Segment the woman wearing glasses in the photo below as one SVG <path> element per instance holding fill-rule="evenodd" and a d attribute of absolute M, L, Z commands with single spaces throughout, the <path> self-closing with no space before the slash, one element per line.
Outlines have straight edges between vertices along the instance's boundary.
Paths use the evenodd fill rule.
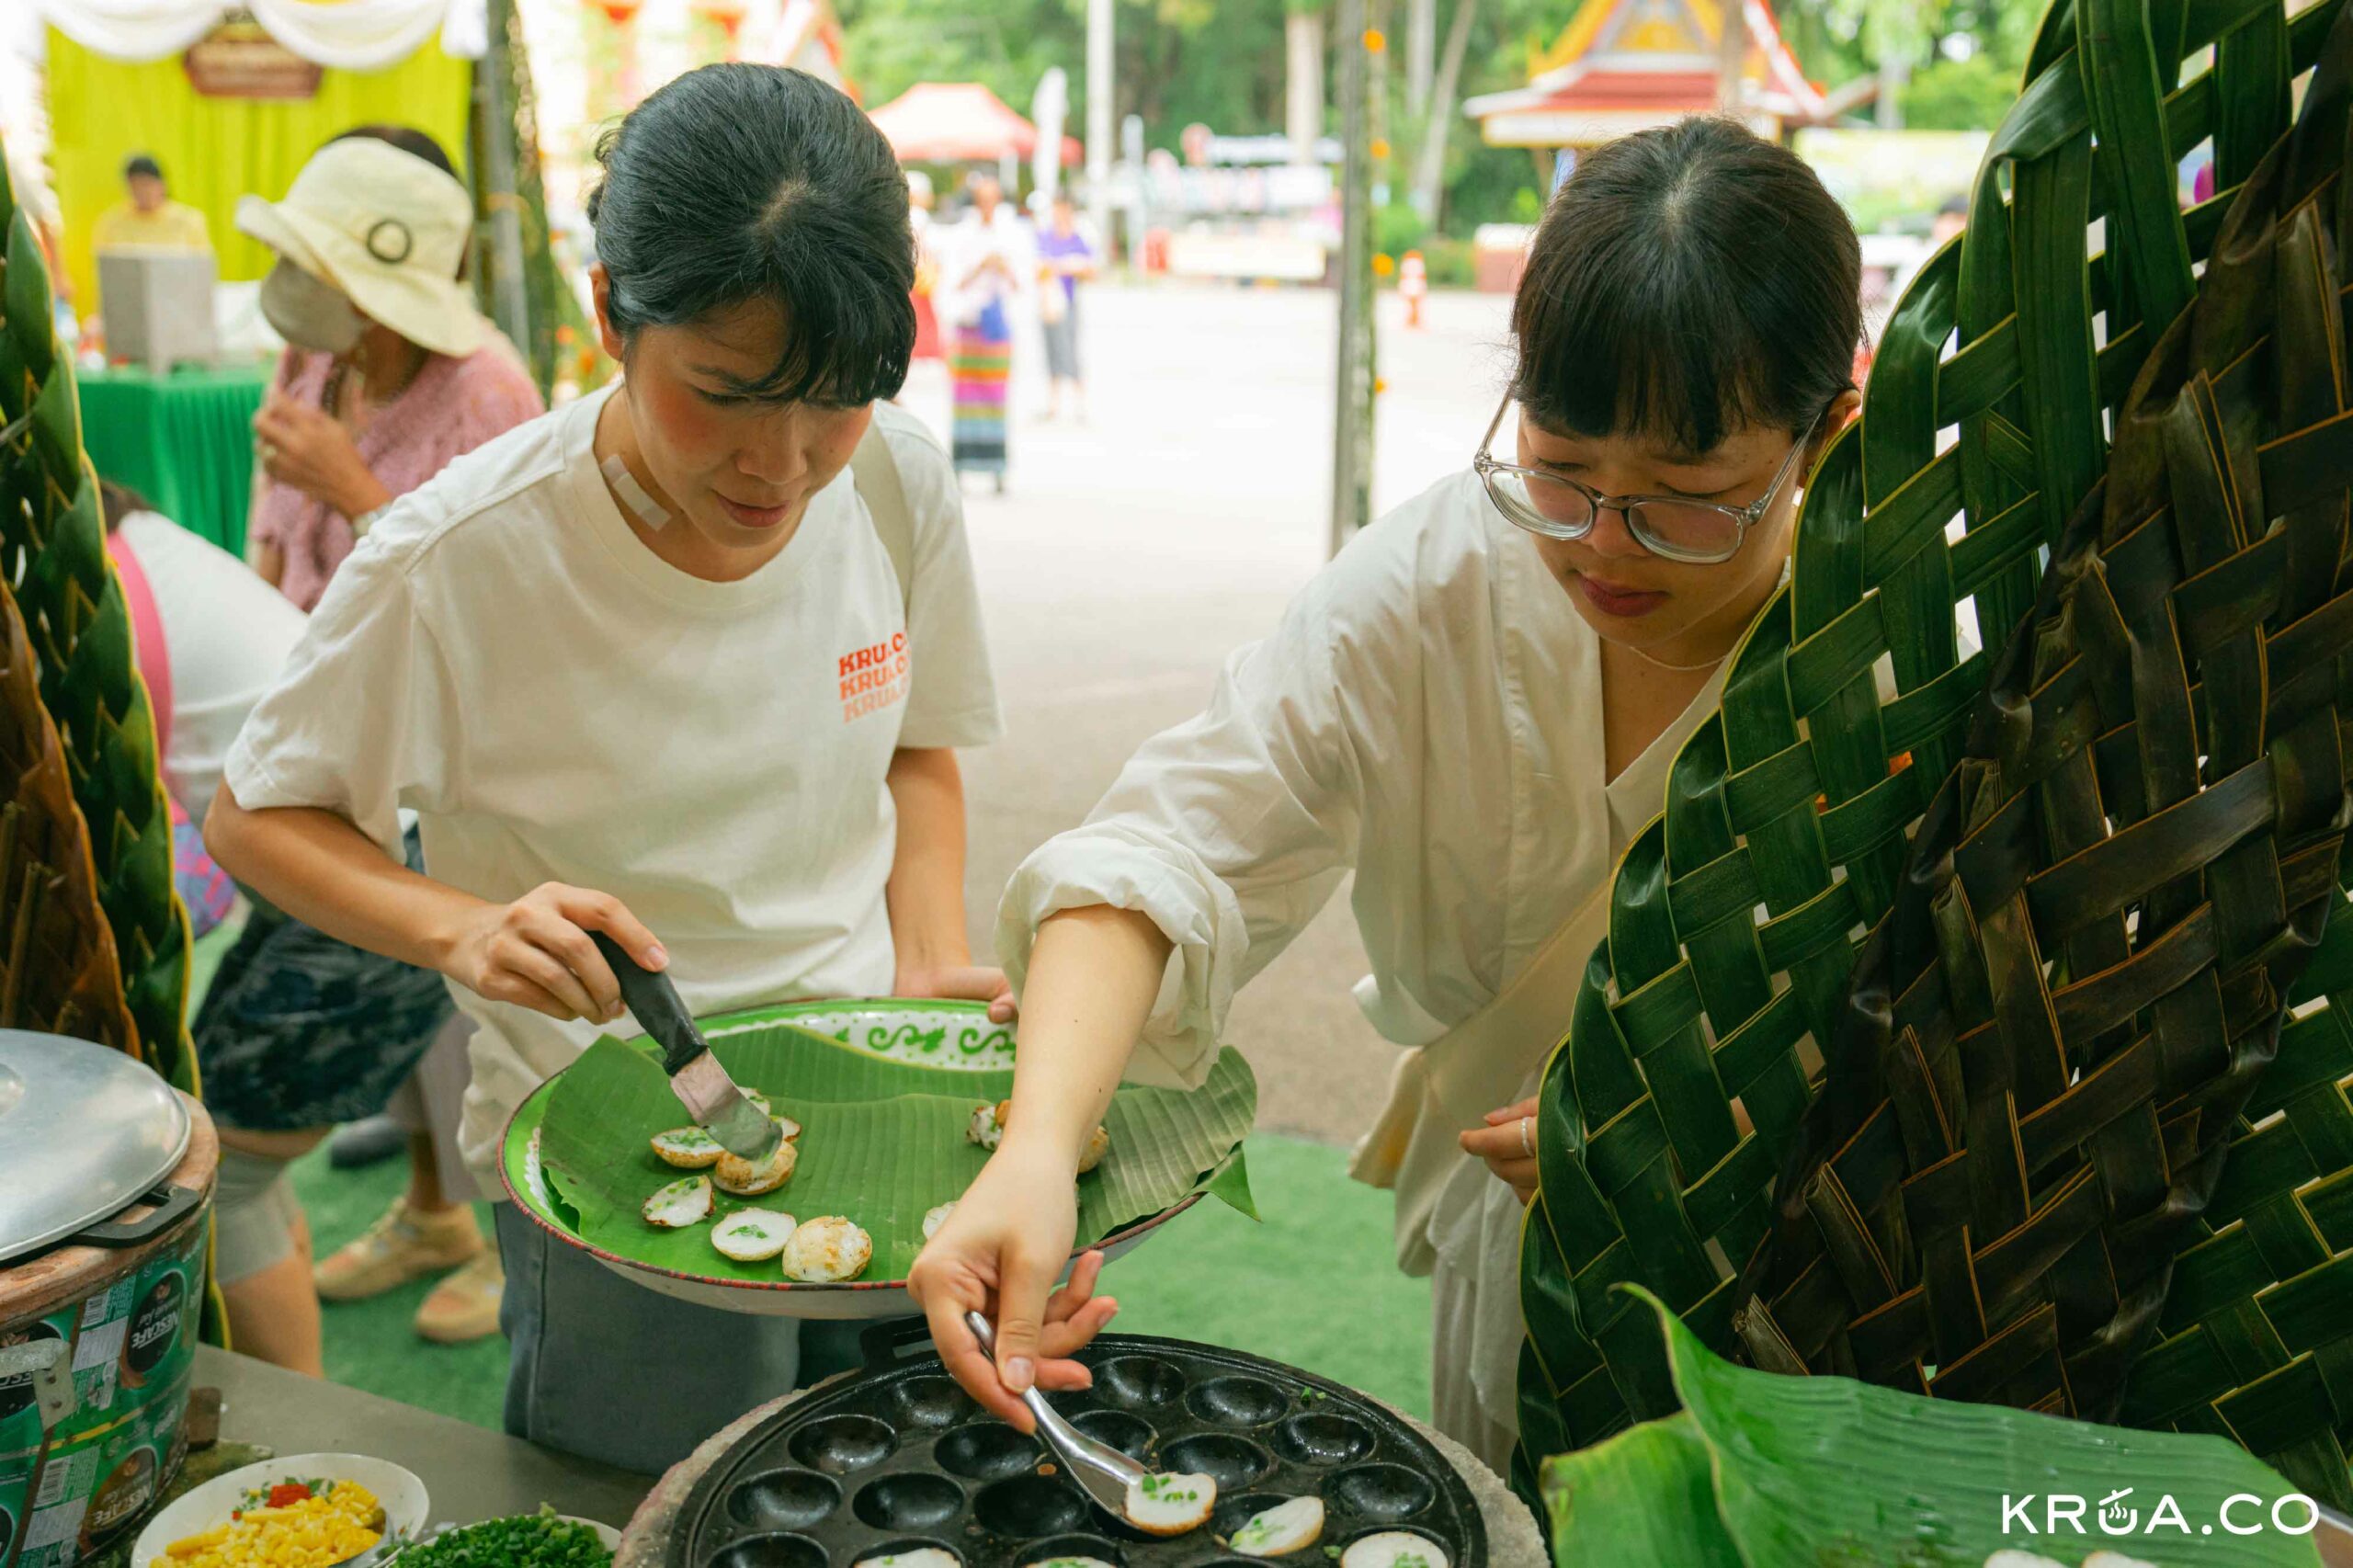
<path fill-rule="evenodd" d="M 1669 763 L 1714 703 L 1729 654 L 1784 575 L 1802 476 L 1859 403 L 1849 377 L 1859 328 L 1858 244 L 1848 220 L 1802 161 L 1726 120 L 1699 119 L 1631 136 L 1589 153 L 1550 206 L 1514 308 L 1516 362 L 1508 394 L 1471 466 L 1374 524 L 1304 589 L 1269 639 L 1233 658 L 1206 712 L 1145 744 L 1085 824 L 1047 843 L 1017 872 L 1000 912 L 1000 948 L 1023 992 L 1015 1106 L 1004 1144 L 915 1270 L 914 1284 L 949 1365 L 975 1397 L 1021 1425 L 1012 1391 L 1038 1378 L 1039 1324 L 1073 1238 L 1074 1158 L 1121 1075 L 1188 1082 L 1208 1071 L 1233 993 L 1280 952 L 1346 877 L 1373 971 L 1356 991 L 1374 1027 L 1406 1048 L 1384 1117 L 1358 1148 L 1351 1172 L 1396 1191 L 1399 1264 L 1435 1276 L 1437 1424 L 1499 1469 L 1509 1458 L 1519 1328 L 1515 1274 L 1521 1207 L 1536 1183 L 1530 1095 L 1604 919 L 1608 880 L 1620 849 L 1661 807 Z M 959 1320 L 968 1306 L 999 1314 L 994 1367 Z"/>

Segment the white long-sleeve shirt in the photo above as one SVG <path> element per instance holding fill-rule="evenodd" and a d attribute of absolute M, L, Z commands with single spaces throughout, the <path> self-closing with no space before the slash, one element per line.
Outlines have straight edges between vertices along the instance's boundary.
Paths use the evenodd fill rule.
<path fill-rule="evenodd" d="M 1208 1071 L 1233 993 L 1281 952 L 1352 869 L 1354 914 L 1372 966 L 1357 996 L 1376 1029 L 1400 1045 L 1425 1045 L 1493 1000 L 1603 882 L 1621 845 L 1662 806 L 1665 765 L 1712 704 L 1697 701 L 1615 782 L 1605 779 L 1598 641 L 1525 535 L 1497 515 L 1468 471 L 1441 482 L 1369 528 L 1295 597 L 1272 636 L 1233 655 L 1204 713 L 1145 743 L 1086 822 L 1040 846 L 1014 875 L 1000 909 L 999 953 L 1018 984 L 1040 922 L 1062 909 L 1104 903 L 1147 913 L 1176 947 L 1131 1071 L 1140 1078 L 1194 1082 Z"/>

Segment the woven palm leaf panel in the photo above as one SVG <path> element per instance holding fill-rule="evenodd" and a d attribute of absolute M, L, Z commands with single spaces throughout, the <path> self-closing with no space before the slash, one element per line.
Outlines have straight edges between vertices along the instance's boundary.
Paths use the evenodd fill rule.
<path fill-rule="evenodd" d="M 85 820 L 99 903 L 111 931 L 133 1036 L 121 1043 L 185 1091 L 195 1089 L 195 1062 L 185 1030 L 188 934 L 173 880 L 171 822 L 163 792 L 152 710 L 135 667 L 128 608 L 106 557 L 97 483 L 83 453 L 72 363 L 54 347 L 48 275 L 27 215 L 17 210 L 0 173 L 0 222 L 6 235 L 5 272 L 0 272 L 0 584 L 13 598 L 38 674 L 40 698 L 55 725 L 74 802 Z"/>
<path fill-rule="evenodd" d="M 40 702 L 33 657 L 12 598 L 0 590 L 0 1028 L 71 1035 L 130 1050 L 136 1034 L 124 1004 L 110 930 L 99 907 L 91 857 L 57 733 Z"/>
<path fill-rule="evenodd" d="M 1647 1284 L 1719 1349 L 1733 1352 L 1738 1274 L 1770 1231 L 1776 1177 L 1792 1155 L 1867 934 L 1893 905 L 1919 816 L 1956 764 L 1993 661 L 1972 643 L 1999 649 L 2033 606 L 2048 553 L 2100 476 L 2109 430 L 2159 333 L 2193 297 L 2195 274 L 2246 176 L 2289 125 L 2290 81 L 2318 60 L 2343 0 L 2289 14 L 2276 0 L 2172 6 L 2063 0 L 2044 19 L 2021 98 L 1993 137 L 1964 233 L 1924 267 L 1893 314 L 1856 425 L 1835 442 L 1812 480 L 1798 525 L 1791 581 L 1734 654 L 1721 710 L 1697 732 L 1672 769 L 1665 814 L 1631 845 L 1613 884 L 1610 925 L 1545 1078 L 1539 1111 L 1541 1187 L 1523 1231 L 1522 1483 L 1533 1481 L 1529 1459 L 1581 1446 L 1676 1406 L 1655 1334 L 1615 1284 Z M 2211 137 L 2226 189 L 2185 213 L 2175 203 L 2177 161 Z M 2210 69 L 2181 69 L 2211 45 Z"/>
<path fill-rule="evenodd" d="M 2167 1305 L 2177 1252 L 2195 1240 L 2279 1043 L 2284 1010 L 2328 924 L 2353 810 L 2339 704 L 2353 699 L 2353 574 L 2347 573 L 2347 494 L 2353 494 L 2353 389 L 2338 244 L 2353 238 L 2338 190 L 2353 88 L 2353 11 L 2340 16 L 2297 130 L 2264 159 L 2233 204 L 2190 308 L 2158 340 L 2120 415 L 2106 478 L 2075 517 L 2046 573 L 2036 609 L 2011 637 L 1961 763 L 1928 808 L 1894 906 L 1866 950 L 1795 1154 L 1779 1178 L 1775 1228 L 1733 1327 L 1756 1365 L 1850 1375 L 1947 1397 L 2111 1420 Z M 2318 1494 L 2353 1501 L 2341 1452 L 2285 1455 Z M 2353 1290 L 2334 1275 L 2298 1286 L 2353 1312 Z M 2268 1447 L 2278 1412 L 2264 1408 L 2244 1437 Z M 2192 1309 L 2227 1312 L 2210 1281 Z"/>

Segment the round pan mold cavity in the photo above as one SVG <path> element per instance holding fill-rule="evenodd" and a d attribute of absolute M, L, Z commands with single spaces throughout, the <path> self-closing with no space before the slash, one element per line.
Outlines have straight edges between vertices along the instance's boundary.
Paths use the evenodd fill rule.
<path fill-rule="evenodd" d="M 1029 1474 L 995 1482 L 982 1490 L 973 1502 L 973 1517 L 984 1528 L 1000 1535 L 1026 1540 L 1070 1533 L 1088 1524 L 1095 1515 L 1084 1494 L 1063 1478 Z"/>
<path fill-rule="evenodd" d="M 1292 1416 L 1280 1423 L 1271 1434 L 1271 1445 L 1278 1455 L 1292 1462 L 1313 1468 L 1353 1463 L 1374 1452 L 1378 1440 L 1371 1429 L 1353 1417 L 1320 1410 Z"/>
<path fill-rule="evenodd" d="M 881 1476 L 860 1488 L 851 1506 L 858 1520 L 882 1530 L 926 1530 L 938 1528 L 961 1514 L 966 1504 L 963 1490 L 952 1480 L 919 1470 Z"/>
<path fill-rule="evenodd" d="M 830 1557 L 824 1546 L 805 1536 L 787 1533 L 772 1533 L 749 1537 L 733 1543 L 709 1559 L 709 1568 L 829 1568 Z"/>
<path fill-rule="evenodd" d="M 897 1383 L 892 1390 L 892 1405 L 903 1428 L 939 1428 L 950 1426 L 979 1413 L 980 1405 L 949 1378 L 941 1376 L 912 1379 Z"/>
<path fill-rule="evenodd" d="M 1108 1361 L 1095 1369 L 1096 1392 L 1104 1403 L 1130 1410 L 1154 1409 L 1175 1403 L 1183 1393 L 1187 1381 L 1181 1370 L 1169 1361 L 1152 1356 L 1128 1355 Z"/>
<path fill-rule="evenodd" d="M 830 1477 L 813 1471 L 787 1469 L 768 1471 L 737 1483 L 728 1494 L 728 1516 L 740 1524 L 768 1529 L 798 1529 L 823 1522 L 841 1506 L 842 1490 Z"/>
<path fill-rule="evenodd" d="M 1116 1409 L 1099 1409 L 1081 1413 L 1070 1418 L 1073 1426 L 1086 1436 L 1103 1443 L 1142 1463 L 1148 1463 L 1157 1433 L 1151 1424 L 1130 1413 Z"/>
<path fill-rule="evenodd" d="M 1276 1385 L 1260 1378 L 1235 1375 L 1217 1378 L 1194 1385 L 1186 1396 L 1186 1408 L 1196 1417 L 1220 1426 L 1254 1427 L 1271 1423 L 1290 1408 L 1290 1396 Z"/>
<path fill-rule="evenodd" d="M 926 1538 L 913 1538 L 897 1540 L 858 1551 L 853 1560 L 844 1553 L 844 1563 L 863 1564 L 876 1563 L 878 1560 L 904 1555 L 922 1551 L 938 1551 L 961 1565 L 965 1561 L 962 1553 L 943 1540 Z"/>
<path fill-rule="evenodd" d="M 980 1481 L 998 1480 L 1033 1471 L 1045 1455 L 1039 1441 L 992 1419 L 957 1426 L 938 1439 L 932 1456 L 940 1467 L 959 1476 Z"/>
<path fill-rule="evenodd" d="M 834 1474 L 843 1474 L 872 1467 L 889 1457 L 898 1444 L 891 1427 L 871 1416 L 847 1414 L 828 1417 L 802 1429 L 792 1437 L 788 1451 L 796 1462 L 807 1468 Z"/>
<path fill-rule="evenodd" d="M 1023 1568 L 1039 1568 L 1057 1561 L 1089 1559 L 1119 1568 L 1125 1568 L 1127 1559 L 1121 1548 L 1108 1539 L 1089 1534 L 1073 1533 L 1055 1537 L 1024 1548 L 1012 1560 Z"/>
<path fill-rule="evenodd" d="M 1261 1479 L 1276 1467 L 1271 1455 L 1249 1439 L 1226 1432 L 1200 1432 L 1167 1441 L 1161 1448 L 1160 1469 L 1174 1473 L 1205 1473 L 1216 1480 L 1221 1495 L 1242 1489 Z"/>
<path fill-rule="evenodd" d="M 1377 1521 L 1403 1520 L 1422 1514 L 1437 1498 L 1437 1487 L 1421 1473 L 1392 1462 L 1360 1465 L 1330 1476 L 1324 1484 L 1323 1494 L 1334 1510 Z"/>

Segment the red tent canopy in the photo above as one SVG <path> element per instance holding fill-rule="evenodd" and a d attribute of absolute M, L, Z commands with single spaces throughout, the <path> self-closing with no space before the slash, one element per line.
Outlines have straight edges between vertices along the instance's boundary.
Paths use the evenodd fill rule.
<path fill-rule="evenodd" d="M 982 84 L 918 84 L 894 100 L 870 112 L 872 119 L 888 138 L 899 161 L 910 163 L 993 162 L 1008 153 L 1026 159 L 1033 153 L 1040 135 L 1035 127 Z M 1073 165 L 1080 161 L 1080 146 L 1074 138 L 1063 138 L 1063 163 Z"/>

